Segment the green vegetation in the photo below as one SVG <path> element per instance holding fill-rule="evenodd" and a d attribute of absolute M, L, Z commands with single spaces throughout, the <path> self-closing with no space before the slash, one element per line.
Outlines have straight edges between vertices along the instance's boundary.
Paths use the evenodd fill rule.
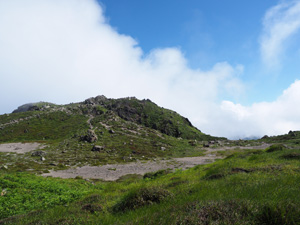
<path fill-rule="evenodd" d="M 29 113 L 29 112 L 5 115 L 0 115 L 0 124 L 5 124 L 5 122 L 10 121 L 18 120 L 19 121 L 6 126 L 4 129 L 0 129 L 0 143 L 2 142 L 43 141 L 47 140 L 52 141 L 60 141 L 72 136 L 76 131 L 81 130 L 87 129 L 88 127 L 86 123 L 86 117 L 82 115 L 70 115 L 64 112 L 58 111 L 43 113 L 33 112 Z"/>
<path fill-rule="evenodd" d="M 0 219 L 5 218 L 13 215 L 25 213 L 35 210 L 46 209 L 57 205 L 61 205 L 69 203 L 89 193 L 89 189 L 92 185 L 82 180 L 68 180 L 49 178 L 34 176 L 24 173 L 0 173 L 0 189 L 1 193 L 0 202 Z"/>
<path fill-rule="evenodd" d="M 0 163 L 8 165 L 11 171 L 29 171 L 33 173 L 40 173 L 50 170 L 56 170 L 65 169 L 71 166 L 91 165 L 95 166 L 110 163 L 119 163 L 156 158 L 162 158 L 203 155 L 204 151 L 202 147 L 204 141 L 213 139 L 213 137 L 203 134 L 191 125 L 187 120 L 171 110 L 161 108 L 148 100 L 141 101 L 134 98 L 115 99 L 109 99 L 100 96 L 81 103 L 74 103 L 62 106 L 42 102 L 35 104 L 28 104 L 20 108 L 22 112 L 0 115 L 0 143 L 21 142 L 38 142 L 44 144 L 45 160 L 41 162 L 40 157 L 33 157 L 30 152 L 22 155 L 1 153 Z M 85 137 L 91 134 L 90 129 L 96 136 L 95 140 L 91 141 Z M 102 151 L 92 151 L 93 146 L 101 146 Z M 181 135 L 175 135 L 172 130 L 180 131 Z"/>
<path fill-rule="evenodd" d="M 43 102 L 25 105 L 19 108 L 19 112 L 0 116 L 0 143 L 25 142 L 39 142 L 44 149 L 20 154 L 16 152 L 0 152 L 0 224 L 156 224 L 300 224 L 300 198 L 299 194 L 300 172 L 300 132 L 292 131 L 287 134 L 274 137 L 264 137 L 260 140 L 246 141 L 242 140 L 232 141 L 207 135 L 198 130 L 185 118 L 173 111 L 161 108 L 149 100 L 139 100 L 135 98 L 108 99 L 103 96 L 98 96 L 79 103 L 74 103 L 61 106 Z M 84 179 L 78 175 L 75 179 L 45 178 L 38 175 L 53 170 L 63 170 L 68 168 L 89 165 L 95 166 L 106 164 L 134 162 L 138 161 L 168 159 L 187 156 L 203 156 L 210 154 L 223 157 L 210 164 L 199 165 L 187 170 L 161 170 L 140 175 L 136 174 L 128 174 L 113 182 L 91 179 Z M 254 149 L 264 143 L 267 149 Z M 110 168 L 110 172 L 117 172 L 117 168 Z"/>
<path fill-rule="evenodd" d="M 300 198 L 299 194 L 300 170 L 299 157 L 286 157 L 287 155 L 300 154 L 300 150 L 285 148 L 281 151 L 255 150 L 244 150 L 233 154 L 224 159 L 208 165 L 200 165 L 185 171 L 179 170 L 172 173 L 162 174 L 143 179 L 138 176 L 129 176 L 116 182 L 104 182 L 95 180 L 42 178 L 27 174 L 14 173 L 1 175 L 1 189 L 6 191 L 5 195 L 0 198 L 1 203 L 6 209 L 0 211 L 7 213 L 1 215 L 3 224 L 55 224 L 59 223 L 70 224 L 203 224 L 300 224 Z M 3 219 L 9 216 L 23 214 L 24 215 Z M 29 200 L 28 195 L 33 196 Z"/>

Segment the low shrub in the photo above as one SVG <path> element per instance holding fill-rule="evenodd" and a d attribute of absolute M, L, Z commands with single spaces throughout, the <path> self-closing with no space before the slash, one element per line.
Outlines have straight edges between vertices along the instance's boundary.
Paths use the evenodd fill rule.
<path fill-rule="evenodd" d="M 167 174 L 171 173 L 170 170 L 159 170 L 155 172 L 151 172 L 144 174 L 143 179 L 147 179 L 146 178 L 150 179 L 154 179 Z"/>
<path fill-rule="evenodd" d="M 133 210 L 140 207 L 147 205 L 150 205 L 154 203 L 158 203 L 165 199 L 166 198 L 172 196 L 172 194 L 167 190 L 157 187 L 147 187 L 132 191 L 131 192 L 124 196 L 125 197 L 113 207 L 113 211 L 116 212 L 124 212 L 128 210 Z"/>
<path fill-rule="evenodd" d="M 264 225 L 271 224 L 276 225 L 287 224 L 285 225 L 292 224 L 300 224 L 300 212 L 299 208 L 294 205 L 290 203 L 284 204 L 285 203 L 274 206 L 268 205 L 263 206 L 256 217 L 257 223 L 260 224 Z"/>
<path fill-rule="evenodd" d="M 282 158 L 287 159 L 295 159 L 299 160 L 300 158 L 300 153 L 296 153 L 295 152 L 287 154 L 286 154 L 282 156 Z"/>
<path fill-rule="evenodd" d="M 266 152 L 271 153 L 269 152 L 281 151 L 287 148 L 282 144 L 275 144 L 273 145 L 272 145 L 266 149 Z"/>
<path fill-rule="evenodd" d="M 181 224 L 185 225 L 190 224 L 234 224 L 247 224 L 249 218 L 251 218 L 252 213 L 249 204 L 245 202 L 237 200 L 231 200 L 227 201 L 222 201 L 200 202 L 198 201 L 189 203 L 184 207 L 183 212 L 176 219 L 176 224 Z"/>
<path fill-rule="evenodd" d="M 103 209 L 102 205 L 93 203 L 94 204 L 87 204 L 82 207 L 82 211 L 83 210 L 87 211 L 91 213 L 102 212 L 103 210 Z"/>

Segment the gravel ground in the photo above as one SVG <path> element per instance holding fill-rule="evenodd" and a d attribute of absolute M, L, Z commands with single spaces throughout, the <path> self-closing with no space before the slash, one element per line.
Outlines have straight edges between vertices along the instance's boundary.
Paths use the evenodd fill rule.
<path fill-rule="evenodd" d="M 222 157 L 214 155 L 218 151 L 224 151 L 238 148 L 243 149 L 264 149 L 270 146 L 269 144 L 263 144 L 258 146 L 237 147 L 239 146 L 231 147 L 207 148 L 206 155 L 199 157 L 194 157 L 174 158 L 170 160 L 163 160 L 141 161 L 134 162 L 123 164 L 112 164 L 100 166 L 86 166 L 68 169 L 67 170 L 51 171 L 47 173 L 42 174 L 42 176 L 48 176 L 66 178 L 74 178 L 78 176 L 85 178 L 104 179 L 102 180 L 113 181 L 125 175 L 132 174 L 138 174 L 143 175 L 149 172 L 154 172 L 163 169 L 169 169 L 174 170 L 180 168 L 184 170 L 196 166 L 194 165 L 206 164 L 210 163 Z M 8 144 L 0 144 L 0 152 L 12 152 L 22 154 L 35 150 L 44 148 L 45 146 L 38 143 L 10 143 Z"/>
<path fill-rule="evenodd" d="M 22 154 L 38 149 L 40 149 L 44 148 L 44 146 L 38 143 L 10 143 L 6 144 L 0 144 L 0 152 L 12 152 Z"/>
<path fill-rule="evenodd" d="M 214 155 L 210 155 L 206 156 L 200 157 L 195 157 L 175 158 L 171 160 L 141 161 L 133 162 L 125 164 L 112 164 L 100 166 L 85 166 L 71 169 L 55 171 L 50 171 L 50 173 L 45 173 L 41 176 L 48 176 L 66 178 L 74 178 L 78 176 L 83 178 L 102 179 L 108 181 L 113 181 L 125 175 L 132 174 L 138 174 L 143 175 L 149 172 L 154 172 L 163 169 L 170 169 L 174 170 L 178 168 L 186 169 L 201 164 L 205 164 L 213 162 L 218 157 Z"/>

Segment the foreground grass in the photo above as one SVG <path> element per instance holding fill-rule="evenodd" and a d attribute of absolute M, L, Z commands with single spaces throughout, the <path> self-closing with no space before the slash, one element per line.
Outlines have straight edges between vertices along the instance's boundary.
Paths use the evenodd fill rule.
<path fill-rule="evenodd" d="M 0 212 L 7 212 L 1 215 L 1 219 L 14 215 L 23 215 L 1 220 L 5 224 L 300 224 L 300 196 L 299 192 L 300 174 L 300 149 L 287 149 L 281 146 L 273 146 L 266 150 L 247 150 L 229 156 L 212 164 L 200 166 L 184 171 L 179 170 L 173 173 L 160 173 L 147 175 L 144 179 L 137 175 L 124 177 L 117 182 L 87 181 L 79 179 L 67 180 L 37 177 L 33 175 L 23 174 L 1 174 L 0 179 L 0 187 L 6 190 L 6 194 L 0 197 Z M 31 195 L 31 198 L 25 196 Z"/>

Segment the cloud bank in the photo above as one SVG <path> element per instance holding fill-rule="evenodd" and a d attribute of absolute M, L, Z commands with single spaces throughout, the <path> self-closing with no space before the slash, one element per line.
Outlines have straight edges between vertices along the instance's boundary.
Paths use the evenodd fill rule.
<path fill-rule="evenodd" d="M 285 1 L 271 8 L 267 11 L 263 20 L 264 30 L 263 34 L 262 34 L 260 43 L 261 45 L 261 54 L 264 61 L 269 67 L 278 66 L 280 63 L 280 55 L 284 52 L 285 48 L 285 43 L 294 35 L 299 31 L 300 27 L 300 1 Z"/>
<path fill-rule="evenodd" d="M 295 81 L 276 101 L 269 103 L 258 103 L 248 107 L 233 103 L 224 99 L 237 96 L 243 93 L 244 85 L 239 78 L 243 72 L 243 65 L 237 65 L 233 66 L 226 62 L 218 62 L 209 70 L 193 69 L 189 68 L 187 60 L 179 48 L 154 49 L 149 53 L 144 53 L 135 40 L 127 35 L 121 34 L 107 23 L 101 7 L 95 0 L 61 0 L 57 1 L 47 0 L 12 0 L 8 1 L 0 0 L 0 73 L 1 87 L 0 91 L 1 113 L 10 112 L 19 105 L 30 102 L 43 101 L 48 101 L 56 103 L 65 103 L 81 101 L 89 97 L 103 94 L 111 98 L 131 96 L 135 96 L 141 99 L 148 98 L 164 107 L 172 109 L 189 118 L 202 131 L 214 135 L 225 136 L 230 138 L 269 134 L 277 134 L 286 132 L 290 129 L 296 129 L 300 127 L 299 110 L 294 110 L 292 106 L 300 103 L 298 99 L 300 87 L 300 81 Z"/>

